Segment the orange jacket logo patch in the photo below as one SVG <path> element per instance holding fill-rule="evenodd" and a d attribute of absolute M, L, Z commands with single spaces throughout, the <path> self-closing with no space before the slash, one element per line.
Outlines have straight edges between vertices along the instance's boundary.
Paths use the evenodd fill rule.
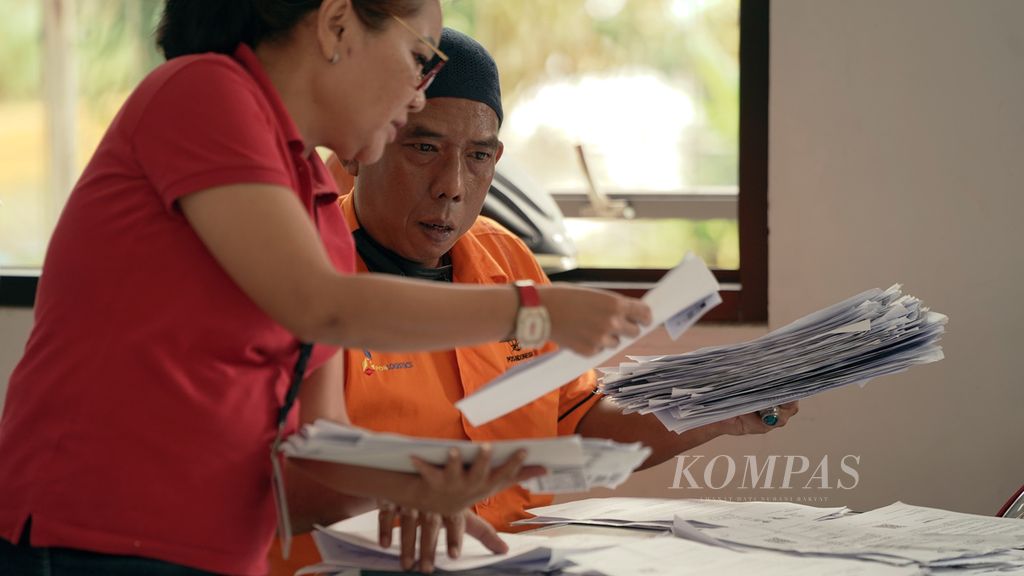
<path fill-rule="evenodd" d="M 363 349 L 364 357 L 361 366 L 363 373 L 367 376 L 371 376 L 378 372 L 384 372 L 392 370 L 407 369 L 412 369 L 414 365 L 413 361 L 391 362 L 384 364 L 378 364 L 373 362 L 372 354 L 369 350 Z"/>

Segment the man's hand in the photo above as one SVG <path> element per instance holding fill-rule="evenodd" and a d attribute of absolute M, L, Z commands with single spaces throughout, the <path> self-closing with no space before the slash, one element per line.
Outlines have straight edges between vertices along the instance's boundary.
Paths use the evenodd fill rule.
<path fill-rule="evenodd" d="M 799 411 L 798 401 L 779 405 L 778 423 L 772 427 L 764 424 L 759 414 L 755 413 L 746 414 L 722 421 L 719 424 L 724 427 L 725 434 L 734 435 L 763 434 L 786 425 L 787 421 Z"/>
<path fill-rule="evenodd" d="M 467 533 L 478 540 L 496 554 L 502 554 L 508 551 L 508 546 L 498 535 L 493 527 L 473 512 L 466 510 L 454 515 L 444 516 L 434 513 L 422 513 L 414 509 L 402 509 L 387 501 L 379 501 L 379 544 L 385 548 L 391 547 L 393 530 L 397 521 L 400 528 L 400 562 L 403 570 L 414 570 L 425 573 L 431 573 L 434 569 L 437 543 L 440 529 L 443 524 L 445 530 L 448 556 L 454 559 L 460 555 L 463 535 Z M 417 559 L 417 543 L 419 547 L 419 558 Z"/>

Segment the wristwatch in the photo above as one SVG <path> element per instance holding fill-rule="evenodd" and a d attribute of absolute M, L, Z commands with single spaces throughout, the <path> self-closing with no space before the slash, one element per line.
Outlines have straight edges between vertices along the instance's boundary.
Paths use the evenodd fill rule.
<path fill-rule="evenodd" d="M 537 348 L 546 343 L 550 336 L 551 326 L 550 318 L 547 310 L 541 303 L 539 293 L 533 281 L 527 280 L 519 280 L 514 283 L 519 299 L 519 306 L 517 314 L 514 335 L 521 347 L 532 348 Z"/>

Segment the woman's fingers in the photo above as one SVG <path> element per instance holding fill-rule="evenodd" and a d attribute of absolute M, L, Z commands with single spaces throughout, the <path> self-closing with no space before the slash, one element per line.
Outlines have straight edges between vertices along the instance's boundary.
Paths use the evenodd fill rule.
<path fill-rule="evenodd" d="M 649 307 L 640 301 L 624 298 L 620 298 L 618 310 L 611 320 L 608 333 L 604 336 L 603 344 L 604 348 L 613 348 L 619 345 L 623 337 L 634 338 L 640 335 L 643 327 L 651 323 L 652 317 Z"/>
<path fill-rule="evenodd" d="M 391 502 L 384 500 L 379 500 L 378 503 L 379 512 L 378 516 L 379 540 L 379 545 L 383 548 L 389 548 L 391 544 L 395 518 L 396 514 L 396 506 Z"/>
<path fill-rule="evenodd" d="M 601 347 L 605 349 L 611 349 L 616 348 L 620 345 L 620 340 L 619 336 L 613 334 L 609 334 L 604 336 L 601 342 Z"/>
<path fill-rule="evenodd" d="M 492 488 L 500 488 L 507 484 L 511 483 L 515 480 L 526 457 L 527 453 L 525 449 L 519 449 L 500 466 L 491 472 L 489 482 Z"/>
<path fill-rule="evenodd" d="M 444 517 L 448 556 L 454 559 L 459 557 L 461 553 L 461 546 L 466 523 L 465 516 L 463 513 L 456 514 Z"/>
<path fill-rule="evenodd" d="M 420 550 L 419 571 L 425 573 L 431 573 L 434 567 L 435 555 L 438 535 L 441 525 L 441 516 L 435 513 L 423 513 L 420 517 Z"/>
<path fill-rule="evenodd" d="M 635 338 L 640 335 L 641 331 L 641 325 L 627 321 L 623 321 L 620 327 L 619 334 L 625 336 L 629 338 Z"/>
<path fill-rule="evenodd" d="M 626 301 L 625 318 L 632 324 L 643 326 L 650 325 L 653 320 L 652 312 L 649 306 L 642 301 L 630 299 Z"/>
<path fill-rule="evenodd" d="M 453 447 L 449 450 L 446 464 L 444 470 L 445 481 L 449 485 L 453 485 L 460 481 L 463 470 L 461 455 L 458 449 Z"/>
<path fill-rule="evenodd" d="M 555 342 L 580 354 L 591 355 L 604 349 L 617 347 L 623 338 L 639 336 L 643 326 L 652 323 L 651 309 L 642 301 L 600 290 L 557 284 L 543 289 L 542 298 L 551 318 L 551 337 Z"/>
<path fill-rule="evenodd" d="M 486 481 L 490 467 L 492 447 L 489 443 L 483 443 L 480 447 L 477 455 L 466 476 L 466 481 L 473 485 L 480 485 Z"/>
<path fill-rule="evenodd" d="M 419 519 L 419 512 L 415 509 L 407 509 L 403 508 L 400 515 L 401 546 L 400 557 L 400 563 L 403 570 L 410 570 L 415 566 L 417 536 L 417 530 Z"/>
<path fill-rule="evenodd" d="M 465 519 L 465 532 L 480 541 L 483 545 L 496 554 L 505 554 L 508 550 L 508 546 L 498 535 L 495 529 L 487 522 L 472 512 L 468 511 L 464 513 Z"/>
<path fill-rule="evenodd" d="M 414 467 L 432 489 L 438 489 L 446 485 L 445 478 L 445 471 L 440 469 L 436 466 L 425 461 L 416 456 L 410 457 Z"/>
<path fill-rule="evenodd" d="M 544 466 L 534 465 L 524 466 L 520 468 L 515 478 L 515 482 L 518 483 L 523 482 L 532 478 L 538 477 L 546 475 L 548 471 Z"/>
<path fill-rule="evenodd" d="M 478 452 L 468 470 L 464 470 L 461 457 L 458 451 L 452 451 L 444 468 L 439 468 L 415 456 L 411 457 L 413 465 L 422 477 L 424 491 L 420 506 L 423 510 L 427 510 L 445 515 L 452 515 L 481 499 L 497 492 L 516 482 L 546 474 L 546 470 L 541 467 L 531 467 L 524 471 L 522 465 L 526 457 L 526 450 L 519 450 L 498 467 L 491 469 L 493 449 L 488 443 L 480 444 Z"/>

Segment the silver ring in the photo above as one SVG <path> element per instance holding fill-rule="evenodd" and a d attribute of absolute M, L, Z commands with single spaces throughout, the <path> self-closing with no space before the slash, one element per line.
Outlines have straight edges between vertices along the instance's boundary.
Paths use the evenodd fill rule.
<path fill-rule="evenodd" d="M 771 427 L 775 426 L 779 423 L 780 410 L 778 406 L 773 406 L 767 409 L 757 411 L 757 413 L 764 425 Z"/>

